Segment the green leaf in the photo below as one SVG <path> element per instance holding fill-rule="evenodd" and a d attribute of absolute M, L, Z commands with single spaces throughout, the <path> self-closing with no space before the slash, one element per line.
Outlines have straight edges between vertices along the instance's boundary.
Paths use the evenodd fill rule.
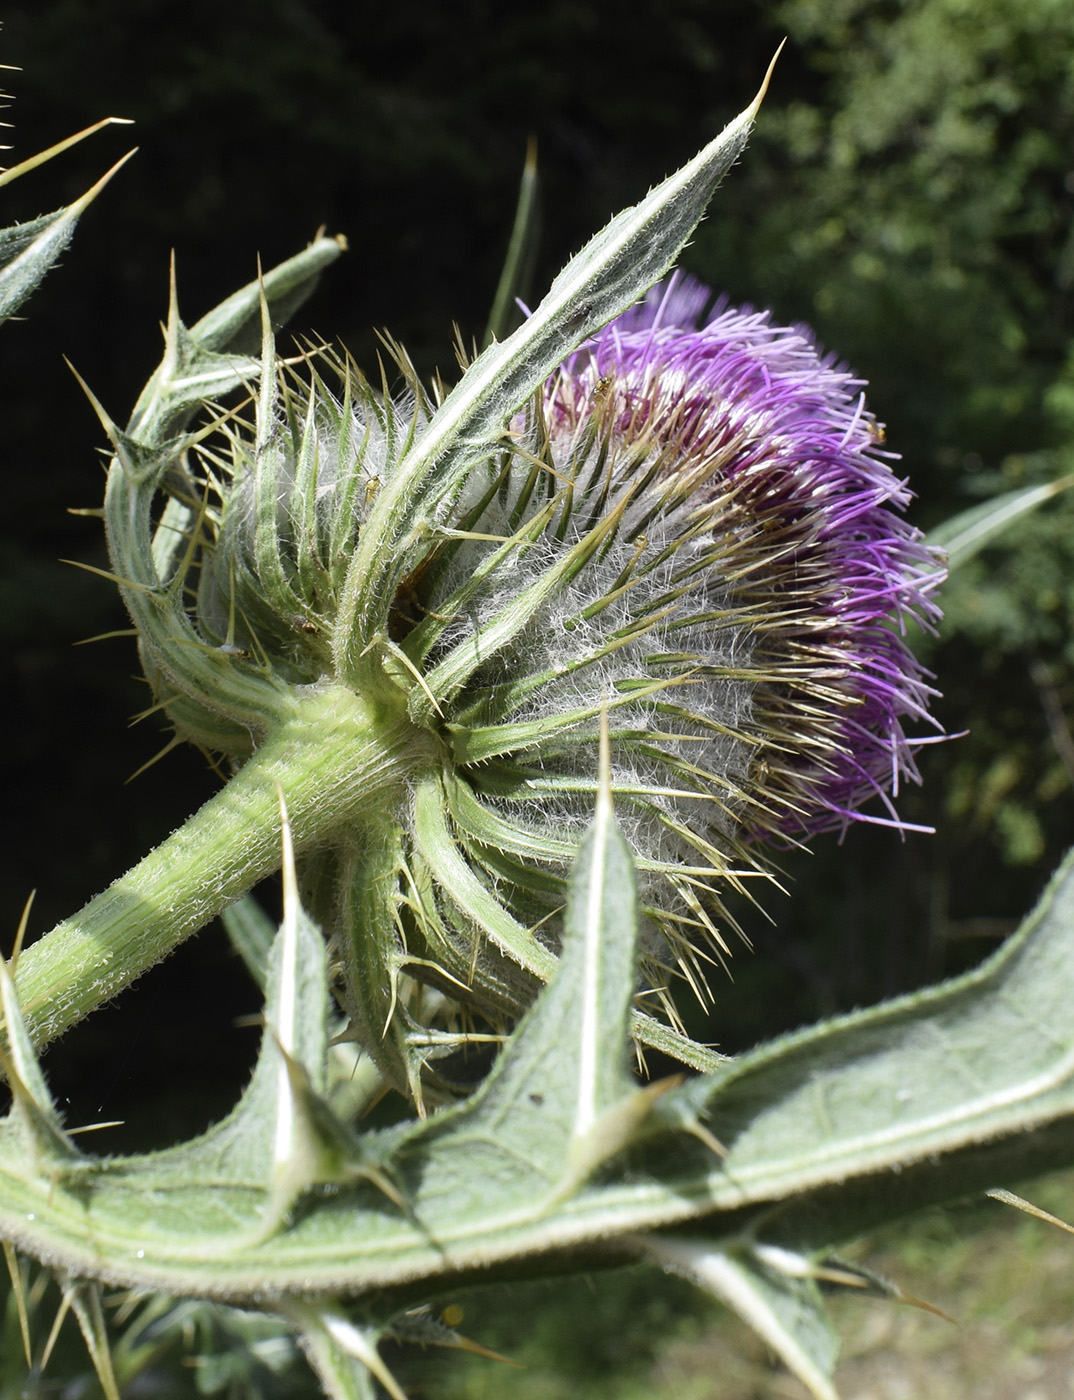
<path fill-rule="evenodd" d="M 376 1400 L 375 1376 L 393 1400 L 407 1400 L 378 1354 L 376 1330 L 354 1324 L 340 1307 L 302 1303 L 288 1304 L 283 1313 L 297 1328 L 303 1350 L 330 1400 Z"/>
<path fill-rule="evenodd" d="M 528 143 L 526 158 L 520 185 L 515 217 L 504 265 L 496 291 L 483 343 L 483 348 L 493 341 L 503 338 L 515 308 L 515 298 L 524 294 L 536 249 L 539 214 L 537 205 L 538 185 L 536 140 L 532 137 Z"/>
<path fill-rule="evenodd" d="M 227 298 L 192 326 L 191 336 L 205 351 L 256 354 L 261 344 L 261 301 L 263 295 L 277 324 L 284 322 L 306 301 L 316 288 L 321 273 L 347 250 L 347 240 L 341 235 L 329 237 L 319 233 L 303 251 L 289 258 Z"/>
<path fill-rule="evenodd" d="M 994 541 L 1017 519 L 1074 485 L 1074 474 L 1050 483 L 1016 490 L 1000 495 L 960 513 L 928 534 L 927 543 L 946 552 L 948 572 L 952 572 Z"/>
<path fill-rule="evenodd" d="M 130 118 L 107 117 L 21 162 L 0 172 L 0 187 L 11 183 L 30 171 L 39 167 L 81 141 L 110 125 L 116 124 L 125 125 L 133 124 Z"/>
<path fill-rule="evenodd" d="M 339 856 L 336 881 L 339 939 L 346 982 L 347 1035 L 369 1055 L 386 1081 L 423 1109 L 422 1067 L 428 1051 L 409 1042 L 411 1023 L 399 999 L 399 983 L 405 972 L 407 955 L 400 947 L 397 927 L 399 882 L 408 870 L 401 829 L 395 827 L 386 832 L 370 831 L 355 832 L 354 844 Z"/>
<path fill-rule="evenodd" d="M 63 1289 L 64 1302 L 75 1314 L 93 1365 L 106 1400 L 120 1400 L 120 1394 L 115 1375 L 107 1329 L 101 1302 L 100 1288 L 94 1283 L 80 1282 L 67 1282 Z"/>
<path fill-rule="evenodd" d="M 636 205 L 618 214 L 566 265 L 529 319 L 504 341 L 491 344 L 472 363 L 455 389 L 448 395 L 375 500 L 348 569 L 335 632 L 336 674 L 359 681 L 368 640 L 386 630 L 383 612 L 412 563 L 412 553 L 440 506 L 458 491 L 467 475 L 496 449 L 507 422 L 573 349 L 647 291 L 672 265 L 702 217 L 714 189 L 742 151 L 767 86 L 771 68 L 755 100 L 691 161 L 656 187 Z"/>
<path fill-rule="evenodd" d="M 344 238 L 318 236 L 308 247 L 235 292 L 188 329 L 179 318 L 175 270 L 173 265 L 170 291 L 168 327 L 163 361 L 140 394 L 127 429 L 155 445 L 174 432 L 175 417 L 194 407 L 201 399 L 218 400 L 235 388 L 256 381 L 261 371 L 262 323 L 262 298 L 278 325 L 310 296 L 317 285 L 321 272 L 347 249 Z"/>
<path fill-rule="evenodd" d="M 565 1083 L 556 1082 L 556 1092 L 570 1095 L 572 1111 L 570 1154 L 572 1174 L 582 1178 L 593 1165 L 624 1146 L 623 1121 L 611 1123 L 625 1099 L 635 1103 L 647 1096 L 633 1086 L 625 1064 L 629 1034 L 629 1016 L 637 966 L 636 937 L 638 922 L 636 879 L 631 853 L 614 820 L 608 771 L 604 773 L 593 823 L 581 844 L 570 878 L 563 950 L 556 982 L 564 987 L 557 998 L 544 998 L 545 1007 L 557 999 L 563 1004 L 564 1028 L 574 1070 Z M 546 1046 L 542 1058 L 553 1051 L 554 1028 Z M 606 732 L 601 750 L 607 756 Z"/>
<path fill-rule="evenodd" d="M 1000 1202 L 1014 1207 L 1036 1218 L 1044 1221 L 1068 1233 L 1074 1234 L 1074 1226 L 1038 1207 L 1022 1197 L 1008 1190 L 1000 1188 L 992 1188 L 985 1194 Z"/>
<path fill-rule="evenodd" d="M 544 981 L 553 975 L 556 964 L 555 955 L 504 908 L 493 892 L 472 870 L 456 843 L 447 815 L 447 805 L 439 778 L 429 778 L 416 783 L 414 799 L 414 831 L 420 851 L 443 891 L 444 897 L 465 921 L 480 929 L 518 967 Z M 448 968 L 453 975 L 467 975 L 468 968 Z"/>
<path fill-rule="evenodd" d="M 223 911 L 220 917 L 233 947 L 239 954 L 258 987 L 265 990 L 268 961 L 276 933 L 276 928 L 252 895 L 247 895 Z"/>
<path fill-rule="evenodd" d="M 6 320 L 25 302 L 69 243 L 81 214 L 130 156 L 131 152 L 119 161 L 83 196 L 70 205 L 51 214 L 0 231 L 0 321 Z"/>
<path fill-rule="evenodd" d="M 494 1265 L 521 1269 L 529 1257 L 593 1252 L 636 1258 L 642 1234 L 703 1219 L 713 1250 L 771 1252 L 772 1246 L 810 1258 L 867 1229 L 918 1208 L 1074 1161 L 1074 1036 L 1069 1015 L 1074 984 L 1074 856 L 1059 872 L 1041 905 L 1006 948 L 981 969 L 938 988 L 786 1038 L 651 1101 L 625 1085 L 623 1009 L 631 988 L 633 927 L 623 897 L 624 864 L 612 838 L 592 833 L 573 891 L 566 965 L 526 1017 L 489 1078 L 470 1102 L 423 1122 L 359 1135 L 324 1134 L 318 1111 L 309 1112 L 322 1150 L 308 1187 L 283 1211 L 274 1175 L 282 1107 L 302 1097 L 281 1069 L 281 1045 L 289 1035 L 295 1064 L 323 1044 L 324 970 L 317 942 L 298 922 L 289 953 L 281 942 L 269 978 L 268 1035 L 251 1085 L 235 1114 L 202 1138 L 160 1154 L 84 1162 L 71 1171 L 41 1168 L 28 1158 L 16 1121 L 0 1124 L 0 1233 L 21 1248 L 84 1276 L 242 1304 L 269 1294 L 280 1300 L 462 1280 Z M 723 1160 L 690 1136 L 692 1117 L 704 1116 L 728 1150 Z M 375 1179 L 378 1170 L 399 1187 L 402 1209 Z M 586 1065 L 586 1045 L 598 1043 L 609 1062 Z M 310 1093 L 321 1094 L 315 1068 L 306 1061 Z M 327 1178 L 323 1164 L 346 1167 Z"/>
<path fill-rule="evenodd" d="M 28 1033 L 9 964 L 0 957 L 0 1004 L 2 1008 L 5 1045 L 0 1050 L 0 1064 L 12 1095 L 13 1113 L 20 1120 L 24 1148 L 39 1166 L 57 1168 L 79 1162 L 80 1156 L 63 1127 Z"/>
<path fill-rule="evenodd" d="M 899 1168 L 991 1138 L 1031 1131 L 1035 1125 L 1074 1111 L 1074 1027 L 1069 1012 L 1074 993 L 1074 854 L 1065 860 L 1036 912 L 990 961 L 961 978 L 776 1041 L 738 1060 L 707 1081 L 693 1081 L 675 1094 L 706 1109 L 716 1135 L 728 1147 L 727 1175 L 743 1199 L 781 1198 L 872 1171 Z"/>
<path fill-rule="evenodd" d="M 501 1005 L 510 1008 L 518 1003 L 516 964 L 524 972 L 547 983 L 557 964 L 554 953 L 512 915 L 473 871 L 458 846 L 448 818 L 455 804 L 439 778 L 424 780 L 415 785 L 414 827 L 419 846 L 443 893 L 443 898 L 453 907 L 462 922 L 480 930 L 505 956 L 499 979 Z M 684 1034 L 635 1008 L 629 1017 L 633 1036 L 641 1043 L 696 1069 L 708 1071 L 721 1062 L 719 1057 Z M 435 949 L 453 978 L 466 979 L 470 974 L 472 951 L 468 948 L 463 955 L 444 944 Z"/>
<path fill-rule="evenodd" d="M 670 1235 L 649 1237 L 642 1243 L 646 1254 L 669 1270 L 686 1275 L 734 1310 L 776 1353 L 817 1400 L 839 1400 L 831 1380 L 840 1345 L 814 1279 L 791 1276 L 761 1262 L 746 1248 L 730 1249 L 696 1238 L 685 1239 Z"/>

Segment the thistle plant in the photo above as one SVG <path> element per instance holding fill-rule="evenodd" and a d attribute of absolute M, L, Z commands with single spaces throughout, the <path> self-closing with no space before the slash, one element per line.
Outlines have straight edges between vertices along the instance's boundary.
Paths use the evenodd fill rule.
<path fill-rule="evenodd" d="M 570 262 L 523 325 L 464 364 L 457 385 L 426 387 L 394 343 L 377 383 L 325 344 L 281 350 L 274 330 L 343 248 L 324 236 L 187 328 L 173 275 L 164 357 L 123 428 L 96 405 L 113 450 L 104 508 L 114 578 L 129 610 L 156 712 L 219 767 L 221 792 L 113 887 L 0 969 L 10 1114 L 0 1125 L 0 1228 L 21 1309 L 27 1366 L 38 1360 L 16 1249 L 56 1269 L 108 1397 L 136 1343 L 110 1348 L 99 1286 L 156 1294 L 145 1337 L 177 1298 L 259 1311 L 272 1322 L 235 1323 L 236 1335 L 294 1336 L 332 1397 L 402 1394 L 377 1350 L 382 1338 L 465 1345 L 433 1304 L 466 1283 L 640 1260 L 690 1276 L 744 1314 L 818 1397 L 831 1397 L 836 1348 L 817 1281 L 885 1286 L 828 1256 L 837 1243 L 904 1210 L 1069 1160 L 1074 1081 L 1066 1011 L 1072 876 L 1062 871 L 1041 910 L 987 967 L 958 981 L 726 1060 L 685 1034 L 675 1003 L 684 982 L 703 1000 L 735 929 L 730 903 L 766 879 L 766 851 L 863 819 L 901 826 L 893 801 L 927 732 L 930 689 L 905 634 L 935 621 L 940 561 L 902 515 L 908 499 L 857 381 L 799 330 L 776 327 L 765 313 L 707 307 L 709 292 L 670 269 L 745 140 L 761 96 L 694 160 L 617 217 Z M 138 1157 L 94 1157 L 63 1124 L 37 1060 L 40 1049 L 219 913 L 265 995 L 264 1032 L 253 1078 L 231 1116 L 197 1140 Z M 362 1127 L 360 1108 L 387 1089 L 406 1099 L 413 1113 L 394 1127 Z M 278 931 L 245 895 L 282 868 L 285 906 Z M 481 1082 L 459 1082 L 459 1053 L 481 1042 L 499 1051 Z M 696 1072 L 648 1083 L 635 1069 L 652 1047 Z"/>
<path fill-rule="evenodd" d="M 938 563 L 897 513 L 907 494 L 875 450 L 877 432 L 849 375 L 824 362 L 802 333 L 771 328 L 764 317 L 725 312 L 696 329 L 690 307 L 705 291 L 673 282 L 589 340 L 544 382 L 452 490 L 414 507 L 407 490 L 408 456 L 437 411 L 398 349 L 406 393 L 393 399 L 323 347 L 281 367 L 266 333 L 252 411 L 220 414 L 181 453 L 160 520 L 153 566 L 172 589 L 179 618 L 127 590 L 157 700 L 182 735 L 239 764 L 268 746 L 297 695 L 338 709 L 378 697 L 376 710 L 363 715 L 358 761 L 369 766 L 357 812 L 317 809 L 306 898 L 335 950 L 351 1031 L 393 1084 L 424 1103 L 423 1084 L 454 1040 L 420 1019 L 428 986 L 440 1021 L 462 1003 L 498 1033 L 526 1007 L 553 965 L 566 876 L 594 802 L 597 719 L 608 710 L 614 759 L 611 781 L 642 872 L 648 936 L 643 970 L 671 1024 L 638 1007 L 637 1038 L 703 1066 L 705 1053 L 676 1034 L 667 972 L 680 971 L 703 997 L 706 948 L 725 954 L 721 894 L 759 871 L 761 841 L 851 820 L 861 803 L 915 770 L 900 719 L 925 717 L 928 689 L 893 624 L 930 618 Z M 118 576 L 134 576 L 127 504 L 131 467 L 119 452 L 110 490 L 123 505 L 107 511 Z M 404 543 L 381 564 L 354 571 L 354 558 L 387 535 Z M 322 756 L 321 780 L 337 782 Z"/>

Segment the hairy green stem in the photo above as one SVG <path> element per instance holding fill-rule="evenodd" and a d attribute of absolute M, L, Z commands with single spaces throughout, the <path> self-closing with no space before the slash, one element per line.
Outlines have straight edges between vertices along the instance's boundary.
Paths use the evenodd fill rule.
<path fill-rule="evenodd" d="M 27 949 L 18 961 L 17 984 L 29 1032 L 40 1048 L 126 987 L 257 882 L 280 867 L 280 792 L 284 795 L 296 851 L 301 854 L 331 844 L 360 811 L 366 827 L 379 810 L 389 819 L 402 794 L 407 777 L 433 760 L 430 736 L 336 685 L 312 689 L 296 697 L 292 713 L 227 785 L 171 836 L 79 912 Z"/>

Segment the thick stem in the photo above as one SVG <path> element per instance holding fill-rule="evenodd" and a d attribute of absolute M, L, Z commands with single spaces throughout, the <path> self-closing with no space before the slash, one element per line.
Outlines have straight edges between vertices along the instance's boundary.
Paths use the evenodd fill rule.
<path fill-rule="evenodd" d="M 260 880 L 279 868 L 281 823 L 278 788 L 284 795 L 297 853 L 318 849 L 360 812 L 366 826 L 380 811 L 387 820 L 401 797 L 406 778 L 430 763 L 433 738 L 336 685 L 296 696 L 293 712 L 221 791 L 123 877 L 25 951 L 19 961 L 16 981 L 29 1032 L 40 1048 L 115 995 Z"/>

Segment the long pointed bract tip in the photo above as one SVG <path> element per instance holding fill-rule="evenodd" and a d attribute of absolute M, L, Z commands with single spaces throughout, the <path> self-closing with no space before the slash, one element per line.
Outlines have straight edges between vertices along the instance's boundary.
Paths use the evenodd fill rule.
<path fill-rule="evenodd" d="M 777 62 L 788 40 L 784 36 L 771 60 L 759 90 L 753 101 L 746 110 L 750 120 L 754 119 L 765 97 Z"/>

